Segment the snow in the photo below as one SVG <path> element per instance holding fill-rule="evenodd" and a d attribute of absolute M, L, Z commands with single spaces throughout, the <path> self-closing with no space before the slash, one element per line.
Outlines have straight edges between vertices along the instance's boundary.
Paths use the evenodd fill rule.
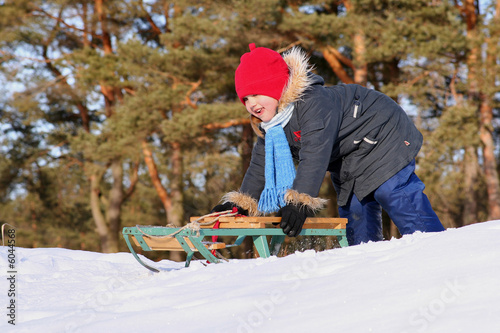
<path fill-rule="evenodd" d="M 231 260 L 227 263 L 204 265 L 199 261 L 192 262 L 191 267 L 183 268 L 184 264 L 165 260 L 156 263 L 145 260 L 160 269 L 161 273 L 151 273 L 137 262 L 130 253 L 105 254 L 56 248 L 15 248 L 17 264 L 15 326 L 9 324 L 7 292 L 9 288 L 7 247 L 0 247 L 0 266 L 7 277 L 1 278 L 0 289 L 3 309 L 0 332 L 245 332 L 437 332 L 500 332 L 500 220 L 480 223 L 439 233 L 416 233 L 399 239 L 319 252 L 312 251 L 298 252 L 282 258 Z"/>

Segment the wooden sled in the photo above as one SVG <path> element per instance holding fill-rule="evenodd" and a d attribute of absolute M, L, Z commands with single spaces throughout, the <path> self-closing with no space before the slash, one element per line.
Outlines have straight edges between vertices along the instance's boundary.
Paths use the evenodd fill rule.
<path fill-rule="evenodd" d="M 212 263 L 219 263 L 221 260 L 212 254 L 212 250 L 221 249 L 241 245 L 245 237 L 251 237 L 260 257 L 266 258 L 272 255 L 277 255 L 286 236 L 279 226 L 282 217 L 239 217 L 226 216 L 217 218 L 220 223 L 217 229 L 213 228 L 213 217 L 200 218 L 196 217 L 191 217 L 191 223 L 181 228 L 156 226 L 140 226 L 123 228 L 122 234 L 131 252 L 139 263 L 153 272 L 160 272 L 155 268 L 151 267 L 142 261 L 134 250 L 132 243 L 146 251 L 185 251 L 187 255 L 185 267 L 188 267 L 195 252 L 199 252 L 205 259 Z M 348 219 L 340 218 L 307 218 L 299 235 L 308 236 L 336 236 L 341 247 L 348 247 L 345 228 Z M 234 236 L 238 238 L 231 245 L 220 242 L 210 242 L 203 240 L 211 236 Z M 267 236 L 271 236 L 271 240 L 268 245 Z"/>

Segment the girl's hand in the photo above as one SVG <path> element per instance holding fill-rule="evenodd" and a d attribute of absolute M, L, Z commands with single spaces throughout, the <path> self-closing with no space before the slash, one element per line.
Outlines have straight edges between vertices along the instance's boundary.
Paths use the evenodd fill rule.
<path fill-rule="evenodd" d="M 237 208 L 238 212 L 238 214 L 248 216 L 248 211 L 242 208 L 231 202 L 226 202 L 223 204 L 216 205 L 213 209 L 212 207 L 211 213 L 217 212 L 230 211 L 235 207 Z"/>
<path fill-rule="evenodd" d="M 296 205 L 292 204 L 288 204 L 280 209 L 276 215 L 282 217 L 280 225 L 284 233 L 290 237 L 296 237 L 301 231 L 304 223 L 307 217 L 314 215 L 308 208 L 304 206 L 300 207 Z"/>

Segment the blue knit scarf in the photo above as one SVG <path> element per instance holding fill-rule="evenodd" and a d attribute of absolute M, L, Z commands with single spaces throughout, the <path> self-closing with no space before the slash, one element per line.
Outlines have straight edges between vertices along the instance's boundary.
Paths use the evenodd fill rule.
<path fill-rule="evenodd" d="M 261 123 L 261 127 L 266 131 L 265 142 L 265 188 L 261 194 L 258 206 L 258 210 L 265 213 L 270 213 L 278 211 L 280 207 L 286 206 L 284 197 L 287 190 L 291 188 L 296 174 L 295 168 L 289 146 L 283 129 L 291 118 L 294 106 L 291 102 L 284 110 L 280 112 L 267 123 Z"/>

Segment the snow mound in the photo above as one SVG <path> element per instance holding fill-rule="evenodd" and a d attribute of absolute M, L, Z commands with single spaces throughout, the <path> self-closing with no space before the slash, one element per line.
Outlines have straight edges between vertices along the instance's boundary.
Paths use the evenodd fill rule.
<path fill-rule="evenodd" d="M 8 323 L 8 299 L 4 301 L 0 332 L 246 332 L 408 332 L 500 332 L 500 221 L 489 221 L 439 233 L 416 233 L 399 239 L 319 252 L 312 251 L 298 252 L 283 258 L 232 260 L 226 263 L 205 266 L 195 260 L 188 269 L 183 264 L 166 260 L 152 264 L 162 271 L 154 275 L 135 261 L 130 253 L 106 254 L 55 248 L 16 248 L 15 326 Z M 5 300 L 9 289 L 8 248 L 0 247 L 0 265 L 7 278 L 1 278 L 0 290 Z"/>

